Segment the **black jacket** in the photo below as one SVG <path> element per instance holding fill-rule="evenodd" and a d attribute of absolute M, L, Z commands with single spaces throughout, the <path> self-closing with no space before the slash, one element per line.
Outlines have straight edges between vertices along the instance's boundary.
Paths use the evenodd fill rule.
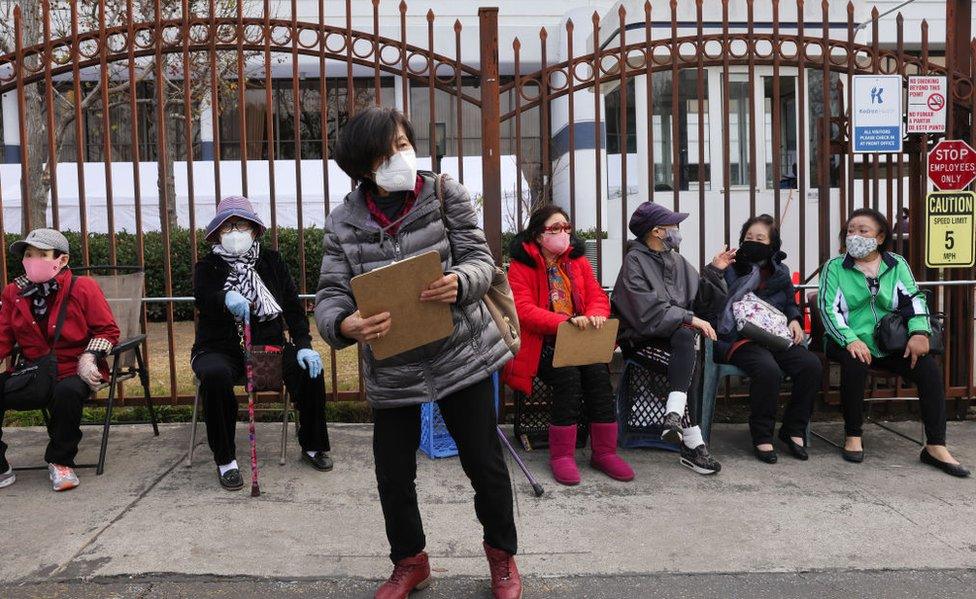
<path fill-rule="evenodd" d="M 234 317 L 226 308 L 224 284 L 231 269 L 225 260 L 211 252 L 195 264 L 193 281 L 195 304 L 199 314 L 192 356 L 211 351 L 232 354 L 241 350 L 240 339 Z M 282 317 L 264 323 L 252 318 L 252 345 L 283 345 L 286 324 L 292 342 L 298 349 L 311 348 L 311 339 L 307 312 L 298 297 L 297 287 L 280 254 L 276 251 L 262 246 L 256 265 L 256 270 L 269 290 L 283 310 Z"/>

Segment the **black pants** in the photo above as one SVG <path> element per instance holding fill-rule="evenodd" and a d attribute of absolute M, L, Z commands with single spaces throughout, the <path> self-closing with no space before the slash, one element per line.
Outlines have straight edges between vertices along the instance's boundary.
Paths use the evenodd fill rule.
<path fill-rule="evenodd" d="M 204 352 L 193 359 L 192 368 L 200 382 L 200 392 L 205 414 L 208 442 L 218 465 L 226 464 L 236 459 L 235 435 L 238 418 L 238 402 L 234 388 L 235 384 L 243 384 L 244 366 L 242 355 L 233 356 L 218 352 Z M 329 451 L 330 447 L 325 416 L 325 384 L 323 374 L 312 380 L 297 362 L 297 349 L 291 345 L 285 345 L 282 356 L 283 364 L 282 370 L 285 387 L 299 412 L 298 432 L 299 442 L 303 451 Z"/>
<path fill-rule="evenodd" d="M 484 529 L 484 541 L 493 547 L 515 554 L 517 549 L 517 537 L 513 512 L 513 498 L 510 479 L 496 430 L 496 420 L 491 380 L 487 379 L 438 401 L 441 414 L 458 448 L 461 465 L 475 491 L 474 501 L 476 514 Z M 374 425 L 373 448 L 378 489 L 393 562 L 415 555 L 425 548 L 425 539 L 415 486 L 417 452 L 420 440 L 420 405 L 373 410 Z"/>
<path fill-rule="evenodd" d="M 696 345 L 699 334 L 691 327 L 679 326 L 669 338 L 658 338 L 650 339 L 643 344 L 627 349 L 624 356 L 628 359 L 632 359 L 645 368 L 656 372 L 661 370 L 660 351 L 669 354 L 666 367 L 669 381 L 670 391 L 688 393 L 695 374 L 698 359 Z"/>
<path fill-rule="evenodd" d="M 792 378 L 792 394 L 783 414 L 782 429 L 791 436 L 803 438 L 812 413 L 814 398 L 821 387 L 822 367 L 820 360 L 804 347 L 795 345 L 784 351 L 773 352 L 754 341 L 741 346 L 733 352 L 729 362 L 744 371 L 750 378 L 750 430 L 754 445 L 772 443 L 780 387 L 784 374 Z"/>
<path fill-rule="evenodd" d="M 946 408 L 942 378 L 938 362 L 930 355 L 919 358 L 913 370 L 909 357 L 904 359 L 900 353 L 879 358 L 874 356 L 870 367 L 851 356 L 849 352 L 832 341 L 826 343 L 827 357 L 841 364 L 841 396 L 846 436 L 862 437 L 865 387 L 869 368 L 878 369 L 894 373 L 915 384 L 918 388 L 921 415 L 924 425 L 927 445 L 944 445 L 946 440 Z"/>
<path fill-rule="evenodd" d="M 54 389 L 52 401 L 48 411 L 48 429 L 49 441 L 45 454 L 45 462 L 73 467 L 82 435 L 80 426 L 83 410 L 83 402 L 90 396 L 91 391 L 87 384 L 78 376 L 72 376 L 58 382 Z M 0 462 L 4 462 L 7 445 L 0 440 Z M 0 426 L 2 426 L 5 410 L 0 400 Z M 2 438 L 2 430 L 0 430 L 0 438 Z"/>
<path fill-rule="evenodd" d="M 543 345 L 537 376 L 552 389 L 551 424 L 558 426 L 567 426 L 579 423 L 581 404 L 585 406 L 587 420 L 591 423 L 610 423 L 616 421 L 609 370 L 606 364 L 600 364 L 554 368 L 552 364 L 554 349 L 551 344 Z"/>

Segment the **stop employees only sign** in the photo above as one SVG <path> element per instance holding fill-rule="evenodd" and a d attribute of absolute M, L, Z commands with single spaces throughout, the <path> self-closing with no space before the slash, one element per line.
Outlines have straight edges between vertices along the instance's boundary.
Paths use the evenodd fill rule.
<path fill-rule="evenodd" d="M 928 153 L 928 176 L 938 190 L 959 190 L 964 189 L 970 185 L 976 177 L 976 151 L 963 140 L 942 140 Z"/>

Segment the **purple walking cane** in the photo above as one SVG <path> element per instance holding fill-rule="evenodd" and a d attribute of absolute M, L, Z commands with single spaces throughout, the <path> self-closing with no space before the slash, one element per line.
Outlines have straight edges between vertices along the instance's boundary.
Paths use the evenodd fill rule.
<path fill-rule="evenodd" d="M 258 479 L 259 474 L 257 460 L 255 428 L 255 390 L 251 349 L 251 329 L 249 321 L 245 319 L 244 323 L 238 323 L 238 327 L 241 334 L 241 342 L 245 357 L 246 389 L 248 394 L 249 436 L 252 481 L 251 486 L 251 497 L 260 497 L 260 491 Z"/>

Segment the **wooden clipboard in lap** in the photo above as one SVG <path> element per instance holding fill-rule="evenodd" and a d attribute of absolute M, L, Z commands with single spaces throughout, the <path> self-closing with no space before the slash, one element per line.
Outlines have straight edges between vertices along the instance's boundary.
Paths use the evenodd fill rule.
<path fill-rule="evenodd" d="M 388 311 L 391 316 L 391 328 L 386 335 L 369 343 L 373 356 L 380 361 L 449 336 L 453 333 L 453 320 L 450 306 L 444 302 L 428 303 L 419 301 L 422 292 L 429 284 L 443 276 L 441 260 L 437 251 L 430 251 L 351 278 L 351 287 L 359 312 L 365 318 Z"/>
<path fill-rule="evenodd" d="M 581 330 L 568 321 L 559 325 L 557 332 L 553 363 L 553 367 L 581 366 L 611 362 L 616 343 L 619 321 L 615 319 L 608 319 L 601 329 L 596 329 L 591 325 L 585 330 Z"/>

